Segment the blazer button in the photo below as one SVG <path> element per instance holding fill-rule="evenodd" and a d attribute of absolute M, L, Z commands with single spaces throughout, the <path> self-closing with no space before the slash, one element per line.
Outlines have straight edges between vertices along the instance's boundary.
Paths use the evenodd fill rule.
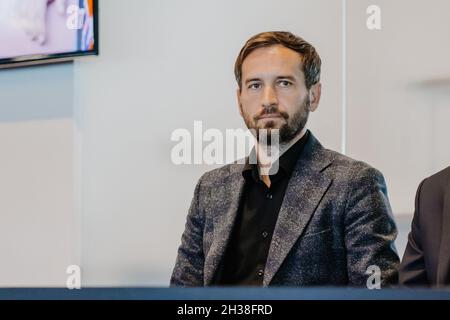
<path fill-rule="evenodd" d="M 273 195 L 269 193 L 268 192 L 266 196 L 268 199 L 272 199 L 273 197 Z"/>
<path fill-rule="evenodd" d="M 263 270 L 259 270 L 257 274 L 258 274 L 259 277 L 262 277 L 264 275 L 264 271 Z"/>
<path fill-rule="evenodd" d="M 262 236 L 264 239 L 267 238 L 268 234 L 268 232 L 264 231 L 263 233 L 262 231 Z"/>

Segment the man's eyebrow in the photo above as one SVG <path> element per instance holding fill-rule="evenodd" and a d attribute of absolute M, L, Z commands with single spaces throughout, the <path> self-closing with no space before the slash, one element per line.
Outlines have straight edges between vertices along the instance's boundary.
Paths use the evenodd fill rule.
<path fill-rule="evenodd" d="M 261 81 L 261 79 L 259 78 L 249 78 L 251 79 L 246 79 L 245 82 L 245 84 L 247 84 L 251 82 L 257 81 Z"/>
<path fill-rule="evenodd" d="M 277 76 L 276 80 L 285 79 L 286 79 L 294 82 L 298 80 L 293 76 L 289 75 L 280 75 L 282 76 Z M 245 84 L 252 82 L 263 81 L 259 78 L 255 77 L 256 78 L 250 78 L 245 80 Z"/>
<path fill-rule="evenodd" d="M 294 81 L 298 80 L 293 76 L 285 75 L 287 76 L 279 76 L 277 77 L 278 81 L 280 79 L 285 79 L 293 81 Z"/>

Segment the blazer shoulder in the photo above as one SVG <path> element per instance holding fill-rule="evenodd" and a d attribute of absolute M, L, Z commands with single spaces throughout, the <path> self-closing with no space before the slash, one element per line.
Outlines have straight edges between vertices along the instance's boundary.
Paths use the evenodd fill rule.
<path fill-rule="evenodd" d="M 450 183 L 450 166 L 432 175 L 424 180 L 423 183 L 428 186 L 433 185 L 431 186 L 436 186 L 443 187 L 448 186 Z"/>
<path fill-rule="evenodd" d="M 236 174 L 240 174 L 244 166 L 245 165 L 237 162 L 232 163 L 223 166 L 206 172 L 200 177 L 199 182 L 202 186 L 209 186 L 223 183 L 232 176 Z"/>
<path fill-rule="evenodd" d="M 331 166 L 330 166 L 335 173 L 339 174 L 343 177 L 348 179 L 353 177 L 376 178 L 382 178 L 384 179 L 383 175 L 380 171 L 369 164 L 363 161 L 357 160 L 350 157 L 342 154 L 333 150 L 325 149 L 324 151 L 330 155 L 328 156 L 332 159 Z"/>
<path fill-rule="evenodd" d="M 426 178 L 421 182 L 417 191 L 416 197 L 420 197 L 421 200 L 427 199 L 431 200 L 436 201 L 436 200 L 441 201 L 444 193 L 450 191 L 450 167 L 447 168 L 436 173 Z"/>

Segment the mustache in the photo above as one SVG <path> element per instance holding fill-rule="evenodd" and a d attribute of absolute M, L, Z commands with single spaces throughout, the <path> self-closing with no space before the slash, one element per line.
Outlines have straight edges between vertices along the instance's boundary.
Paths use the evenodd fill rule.
<path fill-rule="evenodd" d="M 262 116 L 273 115 L 279 116 L 285 119 L 286 121 L 289 117 L 289 116 L 287 112 L 280 111 L 275 108 L 266 109 L 254 116 L 254 120 L 260 120 Z"/>

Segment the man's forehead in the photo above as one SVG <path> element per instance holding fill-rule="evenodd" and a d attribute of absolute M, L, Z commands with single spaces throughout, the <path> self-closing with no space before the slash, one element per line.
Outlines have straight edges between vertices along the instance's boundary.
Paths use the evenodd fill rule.
<path fill-rule="evenodd" d="M 275 73 L 283 73 L 287 75 L 302 75 L 302 58 L 300 54 L 293 50 L 280 45 L 269 46 L 271 47 L 258 48 L 251 52 L 245 59 L 242 66 L 243 77 L 253 76 L 258 74 Z"/>

